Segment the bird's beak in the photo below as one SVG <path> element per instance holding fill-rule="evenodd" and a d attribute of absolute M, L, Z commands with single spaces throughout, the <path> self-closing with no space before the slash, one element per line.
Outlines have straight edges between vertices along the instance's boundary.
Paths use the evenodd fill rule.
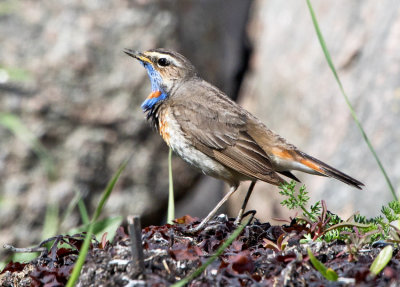
<path fill-rule="evenodd" d="M 128 55 L 142 62 L 142 63 L 146 63 L 146 62 L 151 64 L 151 63 L 150 59 L 143 54 L 143 53 L 129 49 L 124 49 L 123 52 L 124 52 Z"/>

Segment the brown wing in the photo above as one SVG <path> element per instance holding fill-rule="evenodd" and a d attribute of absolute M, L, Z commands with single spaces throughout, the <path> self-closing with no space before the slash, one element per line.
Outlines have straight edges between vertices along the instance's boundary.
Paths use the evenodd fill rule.
<path fill-rule="evenodd" d="M 181 88 L 170 103 L 170 107 L 173 115 L 180 125 L 182 130 L 187 138 L 189 138 L 195 147 L 204 153 L 228 167 L 251 178 L 257 179 L 278 185 L 285 182 L 273 169 L 270 161 L 267 155 L 246 131 L 247 119 L 247 115 L 245 111 L 214 87 L 208 84 L 199 85 L 190 85 L 190 94 L 188 89 Z"/>

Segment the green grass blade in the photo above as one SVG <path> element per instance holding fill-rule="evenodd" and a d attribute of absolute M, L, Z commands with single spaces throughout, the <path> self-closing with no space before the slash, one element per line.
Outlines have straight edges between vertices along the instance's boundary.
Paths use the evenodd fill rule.
<path fill-rule="evenodd" d="M 86 256 L 88 252 L 92 238 L 93 230 L 93 224 L 90 224 L 83 244 L 80 250 L 78 259 L 76 262 L 70 277 L 66 285 L 68 287 L 73 287 L 77 281 L 86 258 Z"/>
<path fill-rule="evenodd" d="M 229 237 L 217 250 L 214 255 L 213 255 L 202 265 L 191 274 L 185 278 L 173 284 L 172 287 L 180 287 L 184 286 L 190 282 L 192 280 L 197 277 L 216 259 L 221 255 L 228 246 L 232 244 L 233 241 L 237 238 L 253 217 L 253 215 L 249 215 L 248 218 L 243 221 L 239 226 Z"/>
<path fill-rule="evenodd" d="M 91 222 L 93 223 L 98 219 L 100 215 L 104 205 L 109 197 L 114 187 L 122 172 L 125 168 L 127 164 L 128 161 L 125 161 L 120 167 L 115 174 L 111 180 L 108 184 L 105 190 L 102 195 L 101 199 L 96 209 Z"/>
<path fill-rule="evenodd" d="M 311 16 L 318 38 L 326 59 L 331 70 L 339 86 L 341 92 L 347 104 L 352 116 L 369 148 L 375 159 L 381 171 L 384 176 L 388 186 L 393 196 L 397 200 L 398 198 L 394 188 L 386 172 L 367 135 L 358 118 L 350 101 L 345 92 L 342 84 L 334 66 L 329 52 L 322 34 L 320 30 L 318 22 L 311 4 L 310 0 L 306 0 Z"/>
<path fill-rule="evenodd" d="M 338 280 L 338 276 L 336 272 L 332 269 L 327 267 L 315 257 L 310 248 L 307 248 L 307 252 L 311 262 L 315 269 L 321 273 L 327 280 L 332 281 L 336 281 Z"/>
<path fill-rule="evenodd" d="M 173 182 L 172 167 L 172 150 L 170 147 L 169 152 L 168 160 L 169 176 L 169 191 L 168 208 L 167 219 L 167 223 L 172 224 L 173 224 L 173 220 L 175 219 L 175 215 L 174 196 Z"/>
<path fill-rule="evenodd" d="M 109 182 L 106 188 L 103 192 L 102 196 L 89 225 L 85 239 L 80 251 L 78 259 L 71 274 L 70 278 L 67 283 L 66 287 L 73 287 L 77 281 L 86 258 L 91 242 L 95 224 L 100 215 L 102 210 L 114 187 L 123 170 L 124 170 L 126 166 L 128 161 L 125 161 L 120 167 Z"/>
<path fill-rule="evenodd" d="M 375 276 L 379 274 L 390 261 L 392 257 L 393 253 L 393 247 L 390 245 L 389 245 L 384 248 L 383 248 L 375 259 L 370 267 L 370 272 L 374 274 Z"/>

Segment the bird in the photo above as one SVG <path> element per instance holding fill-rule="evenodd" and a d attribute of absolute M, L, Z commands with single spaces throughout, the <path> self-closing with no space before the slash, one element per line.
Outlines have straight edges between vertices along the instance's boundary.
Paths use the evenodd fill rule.
<path fill-rule="evenodd" d="M 151 92 L 141 105 L 146 117 L 156 129 L 169 147 L 185 161 L 200 170 L 205 174 L 224 181 L 230 186 L 229 191 L 201 222 L 189 231 L 194 233 L 203 229 L 208 222 L 225 202 L 238 188 L 242 181 L 252 181 L 235 222 L 239 224 L 249 198 L 257 181 L 262 181 L 278 186 L 287 183 L 283 176 L 293 180 L 300 181 L 291 171 L 299 171 L 311 174 L 334 178 L 358 189 L 362 189 L 363 183 L 317 159 L 305 153 L 270 129 L 255 116 L 235 102 L 219 89 L 199 76 L 196 69 L 188 59 L 179 53 L 165 48 L 157 48 L 141 52 L 130 49 L 122 50 L 128 55 L 139 61 L 147 71 L 151 85 Z"/>

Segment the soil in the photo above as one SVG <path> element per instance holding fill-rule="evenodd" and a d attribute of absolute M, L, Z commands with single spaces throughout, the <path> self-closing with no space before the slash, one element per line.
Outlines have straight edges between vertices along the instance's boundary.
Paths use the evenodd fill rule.
<path fill-rule="evenodd" d="M 261 223 L 255 218 L 222 254 L 199 276 L 190 282 L 188 286 L 364 286 L 400 286 L 400 255 L 395 247 L 392 259 L 378 276 L 373 276 L 368 269 L 385 244 L 361 246 L 355 256 L 350 256 L 345 242 L 336 241 L 331 243 L 315 242 L 299 244 L 307 228 L 293 220 L 289 225 L 272 226 L 268 223 Z M 119 228 L 113 242 L 98 241 L 94 239 L 81 274 L 78 286 L 168 286 L 189 275 L 210 257 L 235 229 L 234 220 L 221 215 L 208 224 L 204 230 L 193 235 L 188 233 L 189 228 L 199 223 L 198 219 L 187 216 L 177 219 L 175 225 L 152 226 L 142 229 L 141 238 L 143 257 L 141 262 L 139 255 L 132 256 L 131 241 L 123 226 Z M 53 246 L 29 263 L 10 262 L 0 274 L 0 286 L 64 286 L 68 279 L 78 255 L 78 251 L 83 242 L 83 234 L 72 236 L 58 236 Z M 337 273 L 340 278 L 335 282 L 326 280 L 312 265 L 307 254 L 307 248 L 310 248 L 317 259 Z M 285 236 L 288 244 L 282 252 L 279 242 Z M 58 243 L 67 243 L 62 246 Z"/>

